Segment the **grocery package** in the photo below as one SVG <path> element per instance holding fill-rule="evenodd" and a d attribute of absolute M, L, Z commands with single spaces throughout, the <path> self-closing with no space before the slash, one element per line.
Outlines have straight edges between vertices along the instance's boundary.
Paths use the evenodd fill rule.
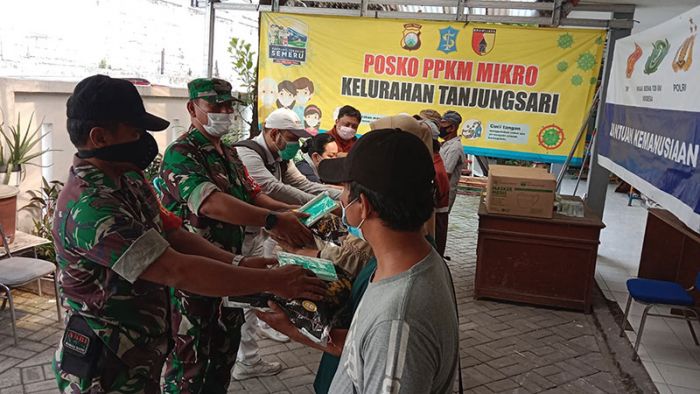
<path fill-rule="evenodd" d="M 245 296 L 229 297 L 229 306 L 242 307 L 248 307 L 265 311 L 269 311 L 267 301 L 275 301 L 288 316 L 292 324 L 296 327 L 307 337 L 316 343 L 325 346 L 329 338 L 331 327 L 348 327 L 352 318 L 352 311 L 349 305 L 352 284 L 347 273 L 340 268 L 334 266 L 336 279 L 328 284 L 327 295 L 322 301 L 314 301 L 302 299 L 294 300 L 287 300 L 268 293 Z"/>

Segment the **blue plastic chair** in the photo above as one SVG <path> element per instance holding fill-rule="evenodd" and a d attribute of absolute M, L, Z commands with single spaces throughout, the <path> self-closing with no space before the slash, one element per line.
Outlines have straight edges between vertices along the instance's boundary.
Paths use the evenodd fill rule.
<path fill-rule="evenodd" d="M 700 272 L 696 278 L 695 285 L 689 289 L 685 289 L 679 284 L 675 282 L 636 278 L 627 280 L 626 285 L 630 295 L 627 302 L 620 333 L 621 338 L 624 334 L 624 331 L 633 298 L 636 302 L 646 305 L 643 312 L 634 348 L 633 360 L 637 360 L 637 353 L 641 340 L 647 316 L 653 316 L 673 318 L 686 320 L 695 344 L 700 346 L 691 322 L 691 316 L 684 312 L 684 317 L 672 315 L 649 313 L 650 309 L 655 306 L 681 309 L 692 314 L 700 323 L 700 314 L 694 308 L 694 300 L 690 292 L 696 289 L 700 289 Z"/>

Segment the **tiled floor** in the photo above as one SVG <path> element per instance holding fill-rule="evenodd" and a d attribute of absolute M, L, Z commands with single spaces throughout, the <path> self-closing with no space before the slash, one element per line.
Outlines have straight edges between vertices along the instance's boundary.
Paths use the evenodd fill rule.
<path fill-rule="evenodd" d="M 614 193 L 614 185 L 610 185 L 607 196 L 604 220 L 607 227 L 602 231 L 596 274 L 597 282 L 607 298 L 616 301 L 624 312 L 627 299 L 626 280 L 637 275 L 646 221 L 647 212 L 640 200 L 634 200 L 631 207 L 627 205 L 628 201 L 626 194 Z M 686 322 L 681 320 L 656 317 L 648 317 L 639 352 L 640 358 L 647 371 L 661 393 L 700 393 L 700 347 L 694 344 Z M 643 308 L 634 302 L 628 320 L 634 330 L 625 332 L 631 342 L 635 341 Z M 562 188 L 564 192 L 573 190 L 573 183 L 565 182 Z M 696 333 L 700 333 L 700 324 L 696 321 L 694 325 Z M 579 187 L 579 195 L 583 191 L 585 187 Z M 656 311 L 663 314 L 669 311 Z"/>
<path fill-rule="evenodd" d="M 450 223 L 448 254 L 453 258 L 449 264 L 454 278 L 460 317 L 460 344 L 462 372 L 467 393 L 627 393 L 643 392 L 641 388 L 652 386 L 645 377 L 645 386 L 638 386 L 637 381 L 621 374 L 596 317 L 578 312 L 483 300 L 473 300 L 478 219 L 476 213 L 479 198 L 459 196 Z M 55 306 L 50 297 L 40 297 L 31 293 L 18 291 L 16 297 L 18 311 L 20 344 L 14 347 L 10 333 L 8 312 L 0 312 L 0 394 L 55 394 L 57 390 L 50 364 L 51 358 L 62 331 L 62 325 L 55 320 Z M 280 362 L 285 370 L 276 376 L 231 382 L 229 393 L 312 393 L 311 385 L 320 357 L 319 352 L 295 343 L 280 344 L 269 340 L 261 340 L 261 353 L 267 360 Z"/>

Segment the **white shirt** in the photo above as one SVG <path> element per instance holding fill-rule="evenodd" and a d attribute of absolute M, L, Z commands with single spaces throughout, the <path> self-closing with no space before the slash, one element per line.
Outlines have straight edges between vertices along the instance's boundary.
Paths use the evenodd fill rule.
<path fill-rule="evenodd" d="M 287 161 L 287 169 L 283 178 L 280 164 L 281 158 L 273 156 L 266 144 L 262 133 L 252 140 L 261 146 L 266 156 L 265 161 L 252 149 L 244 147 L 236 147 L 239 156 L 252 178 L 260 184 L 263 192 L 276 200 L 295 205 L 302 205 L 314 198 L 315 195 L 328 191 L 332 198 L 338 199 L 340 195 L 340 190 L 309 181 L 296 167 L 292 161 Z M 272 173 L 266 165 L 274 167 Z"/>

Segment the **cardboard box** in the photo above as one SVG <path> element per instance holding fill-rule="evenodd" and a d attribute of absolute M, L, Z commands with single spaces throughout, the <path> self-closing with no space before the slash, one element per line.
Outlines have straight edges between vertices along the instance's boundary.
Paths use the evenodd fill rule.
<path fill-rule="evenodd" d="M 498 165 L 491 165 L 489 169 L 489 174 L 486 192 L 486 208 L 489 213 L 534 217 L 549 218 L 553 217 L 553 204 L 555 195 L 556 183 L 555 177 L 544 169 Z"/>

